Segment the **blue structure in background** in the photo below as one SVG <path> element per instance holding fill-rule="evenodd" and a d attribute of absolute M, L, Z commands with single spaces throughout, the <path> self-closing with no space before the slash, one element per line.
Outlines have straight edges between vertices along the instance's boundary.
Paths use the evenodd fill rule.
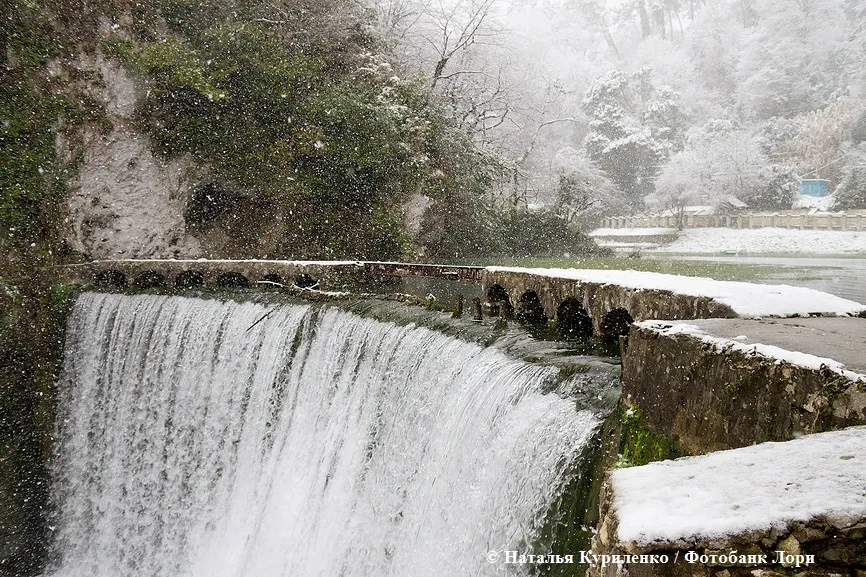
<path fill-rule="evenodd" d="M 822 179 L 804 179 L 800 181 L 800 194 L 813 197 L 824 197 L 828 195 L 830 181 Z"/>

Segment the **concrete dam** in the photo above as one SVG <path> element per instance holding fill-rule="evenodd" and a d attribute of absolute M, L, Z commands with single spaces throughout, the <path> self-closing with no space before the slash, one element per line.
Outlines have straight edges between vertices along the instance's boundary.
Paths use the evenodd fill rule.
<path fill-rule="evenodd" d="M 556 366 L 514 359 L 495 347 L 484 347 L 419 326 L 383 322 L 331 307 L 300 302 L 264 303 L 154 295 L 84 293 L 77 296 L 70 312 L 62 379 L 58 385 L 58 436 L 53 496 L 57 512 L 53 546 L 56 563 L 47 574 L 55 577 L 160 576 L 417 576 L 514 574 L 508 565 L 490 563 L 487 553 L 550 547 L 554 527 L 569 520 L 558 510 L 565 487 L 588 482 L 587 467 L 598 458 L 599 436 L 618 395 L 615 372 L 564 375 Z M 604 402 L 582 403 L 573 388 L 587 389 Z M 582 514 L 568 509 L 575 527 L 584 522 Z"/>
<path fill-rule="evenodd" d="M 178 576 L 583 575 L 718 575 L 719 564 L 685 561 L 716 558 L 725 547 L 750 551 L 749 564 L 724 568 L 733 577 L 800 574 L 785 559 L 806 562 L 820 574 L 860 575 L 866 558 L 861 527 L 866 525 L 861 446 L 866 438 L 866 373 L 857 352 L 864 347 L 864 305 L 806 289 L 624 271 L 559 270 L 353 262 L 222 261 L 104 261 L 64 267 L 61 277 L 86 289 L 75 297 L 69 313 L 62 375 L 57 386 L 58 420 L 53 476 L 52 563 L 45 577 Z M 350 291 L 359 286 L 393 287 L 389 279 L 435 279 L 471 287 L 485 318 L 461 318 L 450 302 L 434 310 L 400 303 L 370 305 Z M 622 363 L 586 356 L 543 339 L 525 338 L 520 325 L 556 327 L 562 335 L 618 340 Z M 715 505 L 704 509 L 690 494 L 707 495 Z M 779 503 L 765 512 L 755 503 L 762 499 Z M 753 494 L 736 489 L 744 483 L 755 487 Z"/>

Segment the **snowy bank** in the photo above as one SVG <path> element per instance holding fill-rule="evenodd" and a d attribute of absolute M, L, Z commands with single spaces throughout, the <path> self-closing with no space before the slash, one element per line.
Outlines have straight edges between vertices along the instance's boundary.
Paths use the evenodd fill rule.
<path fill-rule="evenodd" d="M 674 228 L 601 228 L 588 233 L 592 237 L 617 237 L 640 236 L 656 236 L 677 235 L 678 230 Z"/>
<path fill-rule="evenodd" d="M 627 270 L 562 269 L 506 267 L 486 267 L 489 272 L 510 272 L 573 280 L 590 283 L 616 285 L 630 289 L 668 291 L 675 294 L 710 298 L 728 306 L 740 317 L 770 317 L 807 316 L 811 314 L 856 315 L 866 310 L 866 305 L 811 289 L 781 285 L 768 285 L 729 281 L 719 281 L 706 278 Z"/>
<path fill-rule="evenodd" d="M 701 542 L 747 533 L 783 531 L 793 522 L 806 522 L 817 517 L 837 527 L 847 526 L 866 516 L 866 427 L 853 427 L 843 430 L 810 435 L 789 442 L 769 443 L 693 457 L 616 470 L 611 475 L 614 513 L 618 519 L 618 539 L 639 545 Z"/>
<path fill-rule="evenodd" d="M 866 254 L 866 232 L 858 231 L 801 230 L 776 228 L 744 229 L 714 228 L 684 229 L 676 240 L 653 251 L 660 252 L 714 254 L 733 252 L 745 254 Z"/>
<path fill-rule="evenodd" d="M 835 360 L 797 351 L 788 350 L 777 346 L 758 343 L 744 343 L 739 340 L 723 338 L 707 334 L 701 327 L 693 324 L 656 321 L 645 321 L 636 324 L 641 328 L 650 330 L 666 336 L 686 335 L 695 337 L 706 343 L 714 346 L 717 351 L 729 350 L 742 352 L 750 356 L 759 356 L 774 360 L 778 363 L 785 362 L 813 370 L 830 370 L 852 381 L 861 381 L 866 385 L 866 375 L 846 369 L 845 365 Z M 745 335 L 737 339 L 746 339 Z"/>
<path fill-rule="evenodd" d="M 628 249 L 648 249 L 657 248 L 662 245 L 658 243 L 644 242 L 617 242 L 601 241 L 596 244 L 602 247 L 612 248 L 617 249 L 617 248 Z"/>

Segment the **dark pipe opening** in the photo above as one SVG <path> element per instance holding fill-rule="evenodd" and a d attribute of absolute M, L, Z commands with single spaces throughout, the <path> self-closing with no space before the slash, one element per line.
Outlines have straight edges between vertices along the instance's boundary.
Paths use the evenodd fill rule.
<path fill-rule="evenodd" d="M 562 302 L 558 308 L 556 317 L 558 330 L 563 336 L 574 337 L 591 336 L 593 332 L 593 327 L 591 318 L 587 310 L 583 307 L 582 303 L 575 298 L 569 297 Z"/>
<path fill-rule="evenodd" d="M 517 304 L 517 320 L 522 323 L 537 325 L 546 324 L 548 319 L 540 299 L 535 291 L 528 291 L 519 297 Z"/>
<path fill-rule="evenodd" d="M 249 280 L 243 274 L 236 272 L 227 272 L 218 276 L 216 280 L 216 286 L 219 288 L 248 288 L 250 285 Z"/>
<path fill-rule="evenodd" d="M 204 286 L 205 280 L 203 273 L 196 271 L 189 270 L 179 273 L 175 279 L 175 288 L 191 288 Z"/>
<path fill-rule="evenodd" d="M 490 302 L 504 302 L 509 300 L 509 296 L 505 288 L 498 284 L 494 284 L 488 288 L 487 293 L 487 300 Z"/>
<path fill-rule="evenodd" d="M 634 321 L 633 317 L 624 308 L 617 308 L 608 312 L 604 317 L 601 324 L 601 328 L 602 336 L 607 340 L 613 342 L 617 342 L 620 336 L 628 336 L 630 326 Z"/>
<path fill-rule="evenodd" d="M 306 273 L 302 273 L 295 277 L 294 284 L 297 288 L 305 289 L 317 287 L 319 283 L 317 279 Z"/>
<path fill-rule="evenodd" d="M 97 287 L 122 289 L 127 287 L 127 279 L 125 274 L 116 270 L 107 270 L 97 273 L 94 279 L 94 283 Z"/>
<path fill-rule="evenodd" d="M 164 275 L 152 270 L 144 270 L 136 276 L 133 283 L 136 288 L 143 289 L 160 288 L 166 286 L 166 279 Z"/>
<path fill-rule="evenodd" d="M 514 308 L 510 301 L 509 295 L 505 288 L 497 284 L 495 284 L 487 289 L 487 303 L 489 307 L 490 314 L 497 317 L 502 316 L 500 309 L 504 307 L 504 317 L 511 317 L 514 312 Z"/>

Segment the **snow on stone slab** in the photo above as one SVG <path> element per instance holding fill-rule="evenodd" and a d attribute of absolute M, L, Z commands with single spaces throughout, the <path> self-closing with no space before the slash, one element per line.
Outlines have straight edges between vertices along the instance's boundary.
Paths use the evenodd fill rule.
<path fill-rule="evenodd" d="M 811 435 L 787 442 L 770 442 L 748 447 L 612 471 L 613 507 L 619 522 L 617 535 L 620 541 L 640 546 L 702 542 L 748 533 L 785 529 L 791 522 L 803 522 L 821 516 L 840 528 L 866 518 L 866 427 L 853 427 L 847 429 Z"/>
<path fill-rule="evenodd" d="M 774 360 L 778 363 L 783 361 L 795 365 L 814 370 L 828 369 L 853 381 L 862 381 L 866 384 L 866 375 L 846 369 L 844 364 L 832 359 L 813 355 L 797 351 L 793 351 L 776 346 L 757 343 L 746 344 L 738 341 L 748 337 L 742 336 L 731 339 L 723 338 L 710 335 L 696 325 L 679 322 L 651 321 L 636 322 L 638 327 L 651 330 L 667 336 L 688 335 L 699 339 L 703 342 L 713 345 L 717 350 L 725 349 L 742 352 L 748 355 L 757 355 Z"/>
<path fill-rule="evenodd" d="M 648 236 L 675 235 L 679 232 L 674 228 L 600 228 L 588 233 L 592 237 L 615 237 L 638 236 Z"/>
<path fill-rule="evenodd" d="M 612 284 L 633 289 L 669 291 L 676 294 L 707 297 L 729 306 L 738 316 L 746 318 L 804 316 L 811 314 L 854 315 L 866 310 L 866 305 L 811 289 L 786 285 L 769 285 L 730 281 L 720 281 L 707 278 L 628 270 L 565 269 L 502 267 L 486 267 L 490 272 L 514 272 L 600 284 Z"/>

